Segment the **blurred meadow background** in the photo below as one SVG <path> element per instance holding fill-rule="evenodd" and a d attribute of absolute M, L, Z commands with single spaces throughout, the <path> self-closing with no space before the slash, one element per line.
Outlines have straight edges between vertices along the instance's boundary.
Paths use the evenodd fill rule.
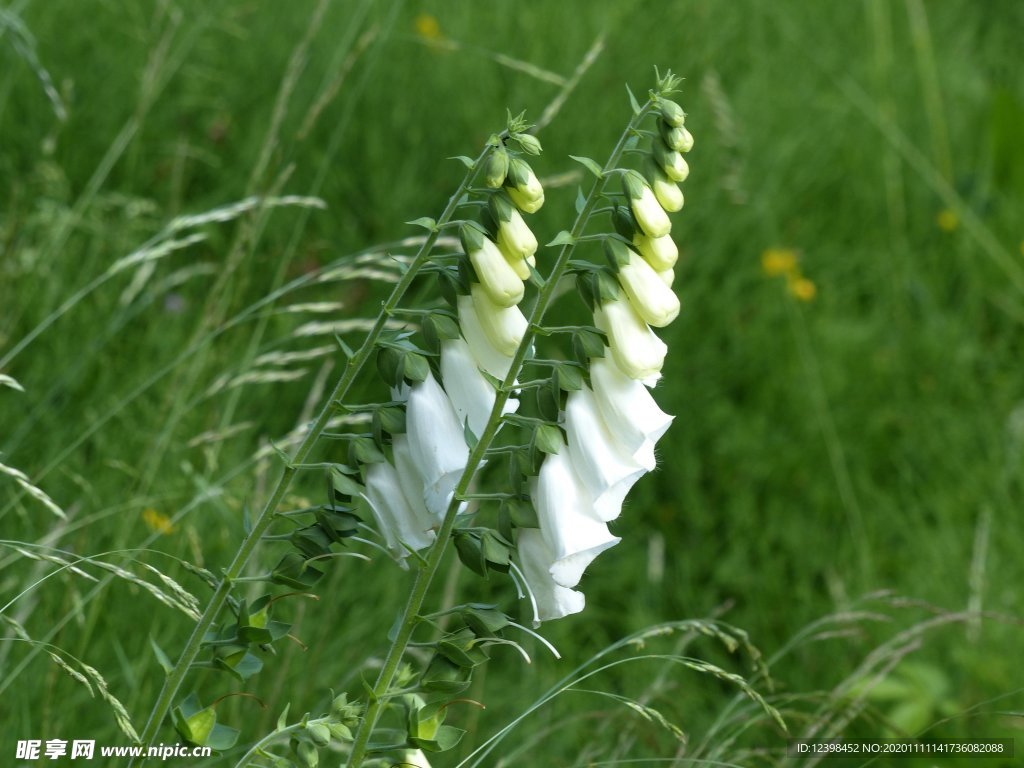
<path fill-rule="evenodd" d="M 714 617 L 746 632 L 768 670 L 715 638 L 681 632 L 626 645 L 613 658 L 644 652 L 702 659 L 743 677 L 782 713 L 793 735 L 973 737 L 1024 736 L 1022 489 L 1024 478 L 1024 80 L 1021 76 L 1024 4 L 1010 0 L 871 0 L 821 3 L 688 0 L 526 2 L 186 0 L 6 0 L 0 10 L 0 689 L 0 762 L 11 763 L 17 738 L 82 738 L 126 744 L 110 707 L 50 658 L 53 647 L 97 669 L 140 731 L 163 678 L 151 639 L 175 659 L 191 629 L 193 605 L 166 580 L 171 577 L 203 605 L 211 593 L 193 567 L 219 572 L 239 545 L 246 508 L 258 508 L 281 469 L 273 445 L 288 450 L 344 364 L 332 333 L 355 346 L 397 271 L 389 254 L 407 254 L 419 231 L 401 222 L 438 214 L 465 170 L 449 156 L 474 155 L 512 109 L 539 123 L 545 153 L 531 162 L 548 189 L 546 206 L 529 222 L 543 244 L 571 222 L 577 185 L 589 183 L 568 154 L 605 158 L 630 116 L 625 84 L 645 94 L 658 66 L 685 77 L 679 97 L 695 140 L 685 209 L 675 219 L 682 316 L 662 335 L 671 349 L 657 400 L 677 420 L 659 447 L 659 470 L 639 483 L 614 531 L 624 540 L 588 569 L 584 613 L 541 627 L 564 657 L 555 662 L 535 643 L 531 668 L 512 652 L 497 653 L 473 685 L 451 720 L 471 733 L 433 765 L 452 766 L 531 706 L 553 683 L 613 643 L 659 622 Z M 481 765 L 565 766 L 701 760 L 740 765 L 812 764 L 785 756 L 785 734 L 729 678 L 654 659 L 612 667 L 526 717 Z M 381 653 L 410 581 L 389 560 L 333 560 L 313 599 L 292 598 L 280 606 L 295 635 L 246 683 L 207 671 L 188 680 L 205 701 L 239 690 L 259 697 L 224 700 L 217 713 L 250 743 L 270 730 L 280 710 L 323 711 L 331 687 L 360 695 L 359 669 Z M 514 612 L 512 585 L 450 568 L 431 601 L 495 601 Z M 321 503 L 324 477 L 310 471 L 293 486 L 288 506 Z M 899 765 L 974 765 L 974 759 L 944 757 Z M 254 574 L 277 562 L 271 545 L 256 553 Z"/>

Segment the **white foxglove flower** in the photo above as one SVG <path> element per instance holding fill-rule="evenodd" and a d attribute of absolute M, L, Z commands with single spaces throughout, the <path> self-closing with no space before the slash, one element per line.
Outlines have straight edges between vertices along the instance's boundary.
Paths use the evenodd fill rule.
<path fill-rule="evenodd" d="M 647 388 L 640 382 L 625 375 L 610 358 L 592 359 L 590 372 L 595 400 L 603 420 L 609 431 L 642 466 L 654 467 L 654 445 L 667 430 L 674 418 L 661 410 Z"/>
<path fill-rule="evenodd" d="M 399 764 L 403 768 L 431 768 L 430 764 L 422 750 L 407 750 L 403 753 L 402 760 Z"/>
<path fill-rule="evenodd" d="M 689 172 L 689 167 L 686 161 L 679 152 L 673 152 L 668 154 L 662 167 L 667 177 L 675 182 L 683 182 L 688 178 Z M 692 146 L 692 136 L 690 139 L 690 146 Z M 682 131 L 689 135 L 683 127 Z"/>
<path fill-rule="evenodd" d="M 407 403 L 406 422 L 410 454 L 424 484 L 424 498 L 427 510 L 438 519 L 443 518 L 468 459 L 468 450 L 462 426 L 447 395 L 429 372 L 427 378 L 411 387 Z"/>
<path fill-rule="evenodd" d="M 493 302 L 480 284 L 474 283 L 471 287 L 471 295 L 477 318 L 487 338 L 491 344 L 500 354 L 512 357 L 522 340 L 528 325 L 526 318 L 517 306 L 503 307 Z"/>
<path fill-rule="evenodd" d="M 543 205 L 544 199 L 544 193 L 543 188 L 533 171 L 527 163 L 519 158 L 511 158 L 506 181 L 508 194 L 517 207 L 524 212 L 533 213 Z"/>
<path fill-rule="evenodd" d="M 655 468 L 652 454 L 646 466 L 639 463 L 628 448 L 607 427 L 600 412 L 593 392 L 587 386 L 568 395 L 565 411 L 565 427 L 568 438 L 568 454 L 577 473 L 587 487 L 593 500 L 593 513 L 600 520 L 606 522 L 616 519 L 620 514 L 622 504 L 629 490 L 642 475 Z"/>
<path fill-rule="evenodd" d="M 648 262 L 626 247 L 625 250 L 629 257 L 627 263 L 620 266 L 618 272 L 618 280 L 628 297 L 633 307 L 645 322 L 656 327 L 664 327 L 678 316 L 680 309 L 679 299 L 671 289 L 667 286 Z"/>
<path fill-rule="evenodd" d="M 633 244 L 639 252 L 656 271 L 662 271 L 673 268 L 678 259 L 678 248 L 670 235 L 654 238 L 649 237 L 639 231 L 633 238 Z"/>
<path fill-rule="evenodd" d="M 368 504 L 389 550 L 395 558 L 401 561 L 408 555 L 407 546 L 413 550 L 419 550 L 431 545 L 436 535 L 431 529 L 432 522 L 425 512 L 419 512 L 409 503 L 402 489 L 399 474 L 391 464 L 382 462 L 367 465 L 365 476 L 366 482 L 365 491 L 362 495 Z"/>
<path fill-rule="evenodd" d="M 640 174 L 635 171 L 627 171 L 623 176 L 623 187 L 630 204 L 634 217 L 643 232 L 650 237 L 655 238 L 667 235 L 671 229 L 671 223 L 665 211 L 654 194 L 650 187 Z"/>
<path fill-rule="evenodd" d="M 545 201 L 543 190 L 538 197 L 532 198 L 529 197 L 515 188 L 510 188 L 507 190 L 509 195 L 517 207 L 522 211 L 526 213 L 534 213 L 542 207 Z"/>
<path fill-rule="evenodd" d="M 593 512 L 594 502 L 586 486 L 576 472 L 565 449 L 557 454 L 550 454 L 543 461 L 533 494 L 541 531 L 553 557 L 549 572 L 557 584 L 570 588 L 578 584 L 586 567 L 602 552 L 618 543 L 621 539 L 611 534 L 607 525 L 596 518 Z"/>
<path fill-rule="evenodd" d="M 479 239 L 480 247 L 469 250 L 468 255 L 482 286 L 493 303 L 501 307 L 512 307 L 519 303 L 524 295 L 524 283 L 494 242 L 485 236 Z"/>
<path fill-rule="evenodd" d="M 513 356 L 500 353 L 493 345 L 485 332 L 479 317 L 472 297 L 467 295 L 461 295 L 456 298 L 460 326 L 462 333 L 479 368 L 500 380 L 504 380 L 510 370 Z"/>
<path fill-rule="evenodd" d="M 538 242 L 535 236 L 525 222 L 518 210 L 510 208 L 508 221 L 498 219 L 497 243 L 503 254 L 511 261 L 514 257 L 521 260 L 534 255 L 538 247 Z"/>
<path fill-rule="evenodd" d="M 432 525 L 436 522 L 426 508 L 425 503 L 425 491 L 424 482 L 412 458 L 408 434 L 394 434 L 392 438 L 393 460 L 398 476 L 402 492 L 410 507 Z"/>
<path fill-rule="evenodd" d="M 487 424 L 496 399 L 496 391 L 489 381 L 483 376 L 467 342 L 461 339 L 445 340 L 441 346 L 441 357 L 440 366 L 443 386 L 460 421 L 468 424 L 470 430 L 478 437 L 482 434 Z M 503 409 L 504 413 L 514 412 L 518 405 L 518 401 L 510 397 Z"/>
<path fill-rule="evenodd" d="M 550 572 L 555 560 L 540 530 L 529 528 L 519 528 L 517 535 L 517 545 L 520 563 L 527 588 L 531 594 L 534 602 L 534 627 L 543 621 L 556 619 L 583 611 L 586 599 L 582 593 L 559 585 L 553 579 Z"/>
<path fill-rule="evenodd" d="M 612 358 L 623 373 L 632 378 L 642 381 L 649 386 L 653 386 L 659 378 L 668 347 L 649 328 L 624 295 L 617 299 L 606 302 L 594 312 L 595 325 L 608 336 Z"/>
<path fill-rule="evenodd" d="M 652 188 L 656 199 L 663 209 L 668 212 L 675 212 L 681 210 L 684 203 L 684 199 L 682 191 L 674 181 L 658 166 L 653 166 L 650 173 Z"/>

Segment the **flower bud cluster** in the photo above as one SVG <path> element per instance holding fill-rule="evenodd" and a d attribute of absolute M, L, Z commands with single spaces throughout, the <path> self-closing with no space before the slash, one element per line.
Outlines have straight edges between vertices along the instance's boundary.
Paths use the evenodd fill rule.
<path fill-rule="evenodd" d="M 647 389 L 659 380 L 667 348 L 650 328 L 666 326 L 679 315 L 680 302 L 671 288 L 678 251 L 670 235 L 671 223 L 668 214 L 682 209 L 683 195 L 677 184 L 687 178 L 688 168 L 682 154 L 692 149 L 693 139 L 683 125 L 685 115 L 676 103 L 659 97 L 659 127 L 644 175 L 632 170 L 623 171 L 622 182 L 627 205 L 614 207 L 612 218 L 618 235 L 605 238 L 606 255 L 617 278 L 613 284 L 598 275 L 591 296 L 595 325 L 608 337 L 606 356 L 590 359 L 590 384 L 569 393 L 560 419 L 568 445 L 545 458 L 532 492 L 540 528 L 519 530 L 518 551 L 524 577 L 533 595 L 536 623 L 582 611 L 585 599 L 576 589 L 585 568 L 602 552 L 620 542 L 607 525 L 619 517 L 627 493 L 641 476 L 655 468 L 654 445 L 671 423 L 672 417 L 662 412 Z"/>

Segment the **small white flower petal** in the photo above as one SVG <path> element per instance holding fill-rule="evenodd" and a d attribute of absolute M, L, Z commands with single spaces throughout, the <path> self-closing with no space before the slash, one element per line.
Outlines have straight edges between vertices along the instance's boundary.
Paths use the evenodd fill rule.
<path fill-rule="evenodd" d="M 424 482 L 424 498 L 427 510 L 437 519 L 443 518 L 468 459 L 468 450 L 462 426 L 447 395 L 429 372 L 425 380 L 412 386 L 407 403 L 406 422 L 410 453 L 414 464 Z"/>
<path fill-rule="evenodd" d="M 512 307 L 522 300 L 525 290 L 524 283 L 499 249 L 492 241 L 485 237 L 481 241 L 481 247 L 470 252 L 469 257 L 483 288 L 492 302 L 501 307 Z"/>
<path fill-rule="evenodd" d="M 587 487 L 593 500 L 593 511 L 597 519 L 606 522 L 616 519 L 620 514 L 623 501 L 631 488 L 646 472 L 654 469 L 653 453 L 645 465 L 640 463 L 629 449 L 609 430 L 600 413 L 594 394 L 587 386 L 568 395 L 565 411 L 565 426 L 568 438 L 568 454 L 578 475 Z"/>
<path fill-rule="evenodd" d="M 633 307 L 645 322 L 656 327 L 664 327 L 673 321 L 679 314 L 680 304 L 678 297 L 663 281 L 647 261 L 629 250 L 629 262 L 619 268 L 618 281 L 626 293 Z"/>
<path fill-rule="evenodd" d="M 399 474 L 390 463 L 381 462 L 368 465 L 365 474 L 366 483 L 363 497 L 367 502 L 389 550 L 396 559 L 403 560 L 408 554 L 405 545 L 414 550 L 420 550 L 430 545 L 436 537 L 426 512 L 418 513 L 408 502 L 402 488 Z"/>
<path fill-rule="evenodd" d="M 480 284 L 475 283 L 471 285 L 471 294 L 478 321 L 491 345 L 503 356 L 513 357 L 526 331 L 528 324 L 526 318 L 517 306 L 503 307 L 493 302 Z"/>
<path fill-rule="evenodd" d="M 621 295 L 618 299 L 606 302 L 594 312 L 595 325 L 608 336 L 612 357 L 623 373 L 632 378 L 653 384 L 659 377 L 668 347 L 653 333 L 634 308 L 626 296 Z"/>
<path fill-rule="evenodd" d="M 575 471 L 567 451 L 563 449 L 560 453 L 548 455 L 542 465 L 533 495 L 541 531 L 553 557 L 550 573 L 555 582 L 564 587 L 573 587 L 578 584 L 586 567 L 602 552 L 618 543 L 621 539 L 611 534 L 606 524 L 595 517 L 593 500 L 583 482 Z"/>
<path fill-rule="evenodd" d="M 526 584 L 534 599 L 534 627 L 538 626 L 542 621 L 557 619 L 569 615 L 581 612 L 585 606 L 585 598 L 583 593 L 559 585 L 552 579 L 550 571 L 554 562 L 554 558 L 540 530 L 528 528 L 520 528 L 517 535 L 517 544 L 520 563 Z"/>
<path fill-rule="evenodd" d="M 647 388 L 640 382 L 625 375 L 611 359 L 607 357 L 592 360 L 590 371 L 595 399 L 604 422 L 610 432 L 640 464 L 648 468 L 654 464 L 653 446 L 668 429 L 674 418 L 661 410 Z"/>
<path fill-rule="evenodd" d="M 657 271 L 662 271 L 673 268 L 678 259 L 678 248 L 670 235 L 654 238 L 649 237 L 641 233 L 635 233 L 633 240 L 633 244 L 646 261 Z"/>
<path fill-rule="evenodd" d="M 489 381 L 483 376 L 467 342 L 461 339 L 455 339 L 442 342 L 440 366 L 443 386 L 460 421 L 468 424 L 470 430 L 478 437 L 482 434 L 487 424 L 496 399 L 496 391 Z M 513 413 L 518 406 L 518 400 L 511 398 L 505 402 L 503 413 Z"/>

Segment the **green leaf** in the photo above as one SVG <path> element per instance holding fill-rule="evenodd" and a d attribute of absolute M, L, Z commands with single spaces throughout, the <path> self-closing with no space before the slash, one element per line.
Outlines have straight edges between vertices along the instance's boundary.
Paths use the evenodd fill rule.
<path fill-rule="evenodd" d="M 213 659 L 214 666 L 223 671 L 227 672 L 240 681 L 247 680 L 262 670 L 263 664 L 259 658 L 250 652 L 244 650 L 223 656 L 218 656 Z"/>
<path fill-rule="evenodd" d="M 150 643 L 156 657 L 159 665 L 168 676 L 173 669 L 174 665 L 166 654 L 153 638 L 150 636 Z"/>
<path fill-rule="evenodd" d="M 434 232 L 438 230 L 436 220 L 430 217 L 422 217 L 414 220 L 405 222 L 406 224 L 421 227 L 431 232 Z"/>
<path fill-rule="evenodd" d="M 429 363 L 425 357 L 416 353 L 410 352 L 405 355 L 404 362 L 404 369 L 405 377 L 414 382 L 421 382 L 425 380 L 430 373 Z"/>
<path fill-rule="evenodd" d="M 562 245 L 570 245 L 575 243 L 575 239 L 570 232 L 563 230 L 557 234 L 553 240 L 546 244 L 546 247 L 550 247 Z"/>
<path fill-rule="evenodd" d="M 479 442 L 479 437 L 470 429 L 468 418 L 463 422 L 463 431 L 464 439 L 470 451 L 474 450 Z"/>
<path fill-rule="evenodd" d="M 470 684 L 471 670 L 457 665 L 440 655 L 436 653 L 431 660 L 420 681 L 420 686 L 424 691 L 448 694 L 455 694 L 463 692 Z"/>
<path fill-rule="evenodd" d="M 473 159 L 463 155 L 450 157 L 447 159 L 457 160 L 463 163 L 469 170 L 473 170 L 475 167 L 475 162 Z"/>
<path fill-rule="evenodd" d="M 354 356 L 354 352 L 342 338 L 342 337 L 337 334 L 334 334 L 335 341 L 339 346 L 342 351 L 345 355 L 347 359 L 352 359 Z"/>
<path fill-rule="evenodd" d="M 535 443 L 538 449 L 548 454 L 557 454 L 564 446 L 564 442 L 561 431 L 558 427 L 548 424 L 537 426 L 535 434 Z"/>
<path fill-rule="evenodd" d="M 234 746 L 238 739 L 240 732 L 239 730 L 220 724 L 215 724 L 204 746 L 208 746 L 215 751 L 222 752 L 230 749 Z"/>
<path fill-rule="evenodd" d="M 272 582 L 295 589 L 304 591 L 309 589 L 323 576 L 322 572 L 308 565 L 305 558 L 296 553 L 292 552 L 284 556 L 272 573 Z"/>
<path fill-rule="evenodd" d="M 490 605 L 477 605 L 467 607 L 460 611 L 460 615 L 470 629 L 479 637 L 492 636 L 508 625 L 510 621 L 508 617 L 494 606 Z"/>
<path fill-rule="evenodd" d="M 506 502 L 506 506 L 512 521 L 516 527 L 524 528 L 525 527 L 539 527 L 539 525 L 536 511 L 530 501 L 522 499 L 514 499 Z"/>
<path fill-rule="evenodd" d="M 575 201 L 575 213 L 580 214 L 584 208 L 586 204 L 586 199 L 582 191 L 582 187 L 577 187 L 577 195 Z"/>
<path fill-rule="evenodd" d="M 439 727 L 434 739 L 427 739 L 414 737 L 410 736 L 410 742 L 423 751 L 432 752 L 441 752 L 449 750 L 453 748 L 458 744 L 465 732 L 463 729 L 456 728 L 452 726 L 444 725 Z"/>
<path fill-rule="evenodd" d="M 641 111 L 641 108 L 636 98 L 627 84 L 626 83 L 626 88 L 634 115 L 639 115 Z"/>
<path fill-rule="evenodd" d="M 601 179 L 604 175 L 601 166 L 591 158 L 583 156 L 576 156 L 570 155 L 570 158 L 586 167 L 597 179 Z"/>
<path fill-rule="evenodd" d="M 290 703 L 288 703 L 280 714 L 276 725 L 276 729 L 280 731 L 284 729 L 287 725 L 287 717 L 290 707 Z"/>

